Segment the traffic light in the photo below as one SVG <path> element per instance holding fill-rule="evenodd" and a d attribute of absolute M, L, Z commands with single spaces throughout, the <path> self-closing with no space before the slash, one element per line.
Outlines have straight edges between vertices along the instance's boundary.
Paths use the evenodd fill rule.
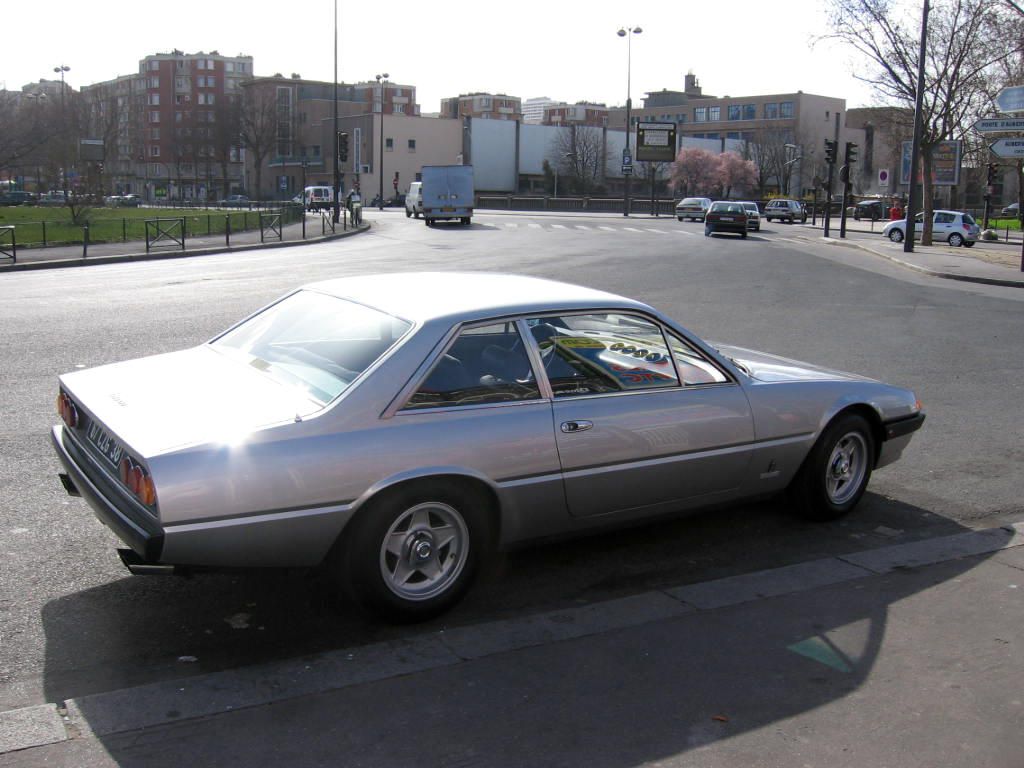
<path fill-rule="evenodd" d="M 834 165 L 836 161 L 837 142 L 825 138 L 825 159 L 827 164 Z"/>
<path fill-rule="evenodd" d="M 989 163 L 987 166 L 987 180 L 986 184 L 990 187 L 995 185 L 998 169 L 998 164 L 994 163 Z"/>
<path fill-rule="evenodd" d="M 337 135 L 337 154 L 340 162 L 343 163 L 347 162 L 349 149 L 348 144 L 348 133 L 339 131 Z"/>
<path fill-rule="evenodd" d="M 858 144 L 851 142 L 846 142 L 845 147 L 845 154 L 844 161 L 847 166 L 857 161 L 857 152 Z"/>

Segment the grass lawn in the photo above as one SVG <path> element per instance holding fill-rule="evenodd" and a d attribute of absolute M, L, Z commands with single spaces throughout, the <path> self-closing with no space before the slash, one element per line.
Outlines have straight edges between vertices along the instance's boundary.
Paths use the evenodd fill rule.
<path fill-rule="evenodd" d="M 94 207 L 84 214 L 89 226 L 89 242 L 96 243 L 146 239 L 146 220 L 185 218 L 186 237 L 204 235 L 223 234 L 229 217 L 232 232 L 259 228 L 259 211 L 221 209 L 171 208 L 116 208 Z M 83 227 L 72 223 L 70 210 L 65 207 L 27 206 L 0 207 L 0 226 L 14 225 L 18 246 L 73 244 L 83 242 Z M 299 219 L 289 206 L 285 224 Z"/>
<path fill-rule="evenodd" d="M 1005 233 L 1008 227 L 1010 232 L 1019 232 L 1021 229 L 1021 225 L 1019 220 L 1015 218 L 998 218 L 990 215 L 990 228 Z"/>

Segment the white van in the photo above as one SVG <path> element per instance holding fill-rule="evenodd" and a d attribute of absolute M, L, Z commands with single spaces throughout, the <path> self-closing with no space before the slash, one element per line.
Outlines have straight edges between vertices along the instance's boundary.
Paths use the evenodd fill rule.
<path fill-rule="evenodd" d="M 422 190 L 422 182 L 412 182 L 406 195 L 405 200 L 406 213 L 407 217 L 412 217 L 419 218 L 423 211 Z"/>
<path fill-rule="evenodd" d="M 333 189 L 329 186 L 306 186 L 304 192 L 304 203 L 307 211 L 318 211 L 332 208 L 333 204 Z"/>

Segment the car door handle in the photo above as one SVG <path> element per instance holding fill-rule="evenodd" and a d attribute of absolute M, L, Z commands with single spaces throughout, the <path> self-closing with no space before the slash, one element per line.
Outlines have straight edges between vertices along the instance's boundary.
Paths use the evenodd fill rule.
<path fill-rule="evenodd" d="M 591 429 L 593 426 L 593 422 L 585 420 L 576 420 L 562 423 L 560 428 L 563 433 L 573 433 L 585 431 Z"/>

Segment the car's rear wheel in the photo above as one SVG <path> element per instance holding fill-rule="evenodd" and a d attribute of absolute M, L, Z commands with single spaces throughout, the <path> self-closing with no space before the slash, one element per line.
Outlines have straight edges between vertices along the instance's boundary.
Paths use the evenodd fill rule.
<path fill-rule="evenodd" d="M 959 247 L 963 245 L 964 241 L 963 236 L 958 233 L 951 233 L 948 239 L 948 244 L 954 247 Z"/>
<path fill-rule="evenodd" d="M 412 212 L 408 209 L 406 209 L 406 214 L 407 218 L 411 217 L 412 216 Z"/>
<path fill-rule="evenodd" d="M 684 219 L 684 217 L 680 216 L 677 217 L 678 221 L 682 222 Z"/>
<path fill-rule="evenodd" d="M 888 237 L 891 241 L 897 243 L 902 242 L 904 238 L 903 231 L 897 228 L 895 228 L 889 231 Z"/>
<path fill-rule="evenodd" d="M 850 512 L 860 500 L 869 482 L 874 462 L 874 439 L 870 426 L 862 416 L 854 413 L 846 413 L 839 416 L 830 423 L 809 453 L 794 480 L 790 490 L 796 514 L 806 519 L 824 521 L 838 518 Z"/>
<path fill-rule="evenodd" d="M 363 608 L 389 621 L 404 623 L 427 620 L 449 609 L 462 598 L 474 579 L 485 550 L 490 548 L 490 519 L 485 498 L 469 489 L 436 480 L 401 487 L 373 501 L 343 533 L 343 544 L 334 555 L 333 571 L 350 598 Z"/>
<path fill-rule="evenodd" d="M 975 245 L 975 241 L 964 241 L 963 245 L 969 248 L 974 246 Z"/>

